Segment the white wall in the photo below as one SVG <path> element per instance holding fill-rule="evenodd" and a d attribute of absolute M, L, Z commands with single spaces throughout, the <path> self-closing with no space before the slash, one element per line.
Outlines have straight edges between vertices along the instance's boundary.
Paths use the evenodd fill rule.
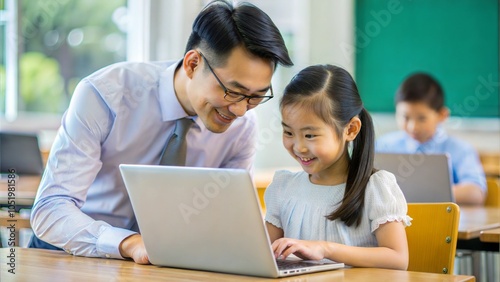
<path fill-rule="evenodd" d="M 204 5 L 203 1 L 199 0 L 128 0 L 129 14 L 129 27 L 127 51 L 128 60 L 133 61 L 166 60 L 175 59 L 179 58 L 183 55 L 186 42 L 190 33 L 193 21 L 198 13 Z"/>
<path fill-rule="evenodd" d="M 281 9 L 269 10 L 264 9 L 270 16 L 283 33 L 292 33 L 292 41 L 287 43 L 295 65 L 292 69 L 279 68 L 273 80 L 273 86 L 276 97 L 269 102 L 256 108 L 259 118 L 259 139 L 256 163 L 257 170 L 269 168 L 284 167 L 295 167 L 299 165 L 290 157 L 282 145 L 282 136 L 281 117 L 278 109 L 282 91 L 294 74 L 309 65 L 326 63 L 340 65 L 353 74 L 354 70 L 354 61 L 352 57 L 346 55 L 341 49 L 342 44 L 353 45 L 353 1 L 347 0 L 330 1 L 318 0 L 305 1 L 295 0 L 282 3 Z"/>

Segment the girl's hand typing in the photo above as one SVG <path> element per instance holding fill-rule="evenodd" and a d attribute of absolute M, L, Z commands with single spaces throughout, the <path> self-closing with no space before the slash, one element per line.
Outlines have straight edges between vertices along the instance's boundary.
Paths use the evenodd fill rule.
<path fill-rule="evenodd" d="M 319 260 L 325 258 L 325 242 L 319 241 L 313 241 L 299 240 L 287 238 L 282 238 L 275 240 L 272 244 L 272 248 L 276 259 L 277 258 L 281 257 L 285 260 L 289 255 L 293 254 L 300 258 L 310 260 Z"/>

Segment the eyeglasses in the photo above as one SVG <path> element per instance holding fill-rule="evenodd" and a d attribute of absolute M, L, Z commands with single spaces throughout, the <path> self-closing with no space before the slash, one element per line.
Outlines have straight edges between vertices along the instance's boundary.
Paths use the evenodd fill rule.
<path fill-rule="evenodd" d="M 271 96 L 257 95 L 252 95 L 254 96 L 247 95 L 230 90 L 226 87 L 224 85 L 215 73 L 210 65 L 207 60 L 202 53 L 198 51 L 198 52 L 206 63 L 209 69 L 214 76 L 218 82 L 220 86 L 225 92 L 224 99 L 230 102 L 239 102 L 245 99 L 247 99 L 248 104 L 253 105 L 257 105 L 262 104 L 268 101 L 274 97 L 272 85 L 269 86 Z"/>

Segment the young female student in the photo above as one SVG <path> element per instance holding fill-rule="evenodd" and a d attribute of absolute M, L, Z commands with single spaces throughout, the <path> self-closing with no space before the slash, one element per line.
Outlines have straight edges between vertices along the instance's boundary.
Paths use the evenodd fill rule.
<path fill-rule="evenodd" d="M 407 214 L 407 204 L 394 176 L 386 171 L 377 171 L 373 168 L 374 150 L 374 130 L 370 115 L 364 108 L 352 77 L 342 68 L 330 65 L 314 65 L 306 68 L 297 74 L 285 89 L 280 106 L 282 115 L 283 143 L 290 154 L 303 168 L 302 172 L 277 171 L 265 194 L 266 210 L 266 222 L 275 257 L 286 257 L 292 254 L 305 259 L 321 259 L 326 258 L 352 266 L 388 268 L 406 270 L 408 265 L 408 251 L 405 227 L 409 225 L 411 219 Z"/>

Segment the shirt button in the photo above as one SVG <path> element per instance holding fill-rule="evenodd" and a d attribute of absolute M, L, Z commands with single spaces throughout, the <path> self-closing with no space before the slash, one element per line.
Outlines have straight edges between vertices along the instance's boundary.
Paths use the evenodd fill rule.
<path fill-rule="evenodd" d="M 112 256 L 109 254 L 105 254 L 105 255 L 106 258 L 110 258 Z"/>

